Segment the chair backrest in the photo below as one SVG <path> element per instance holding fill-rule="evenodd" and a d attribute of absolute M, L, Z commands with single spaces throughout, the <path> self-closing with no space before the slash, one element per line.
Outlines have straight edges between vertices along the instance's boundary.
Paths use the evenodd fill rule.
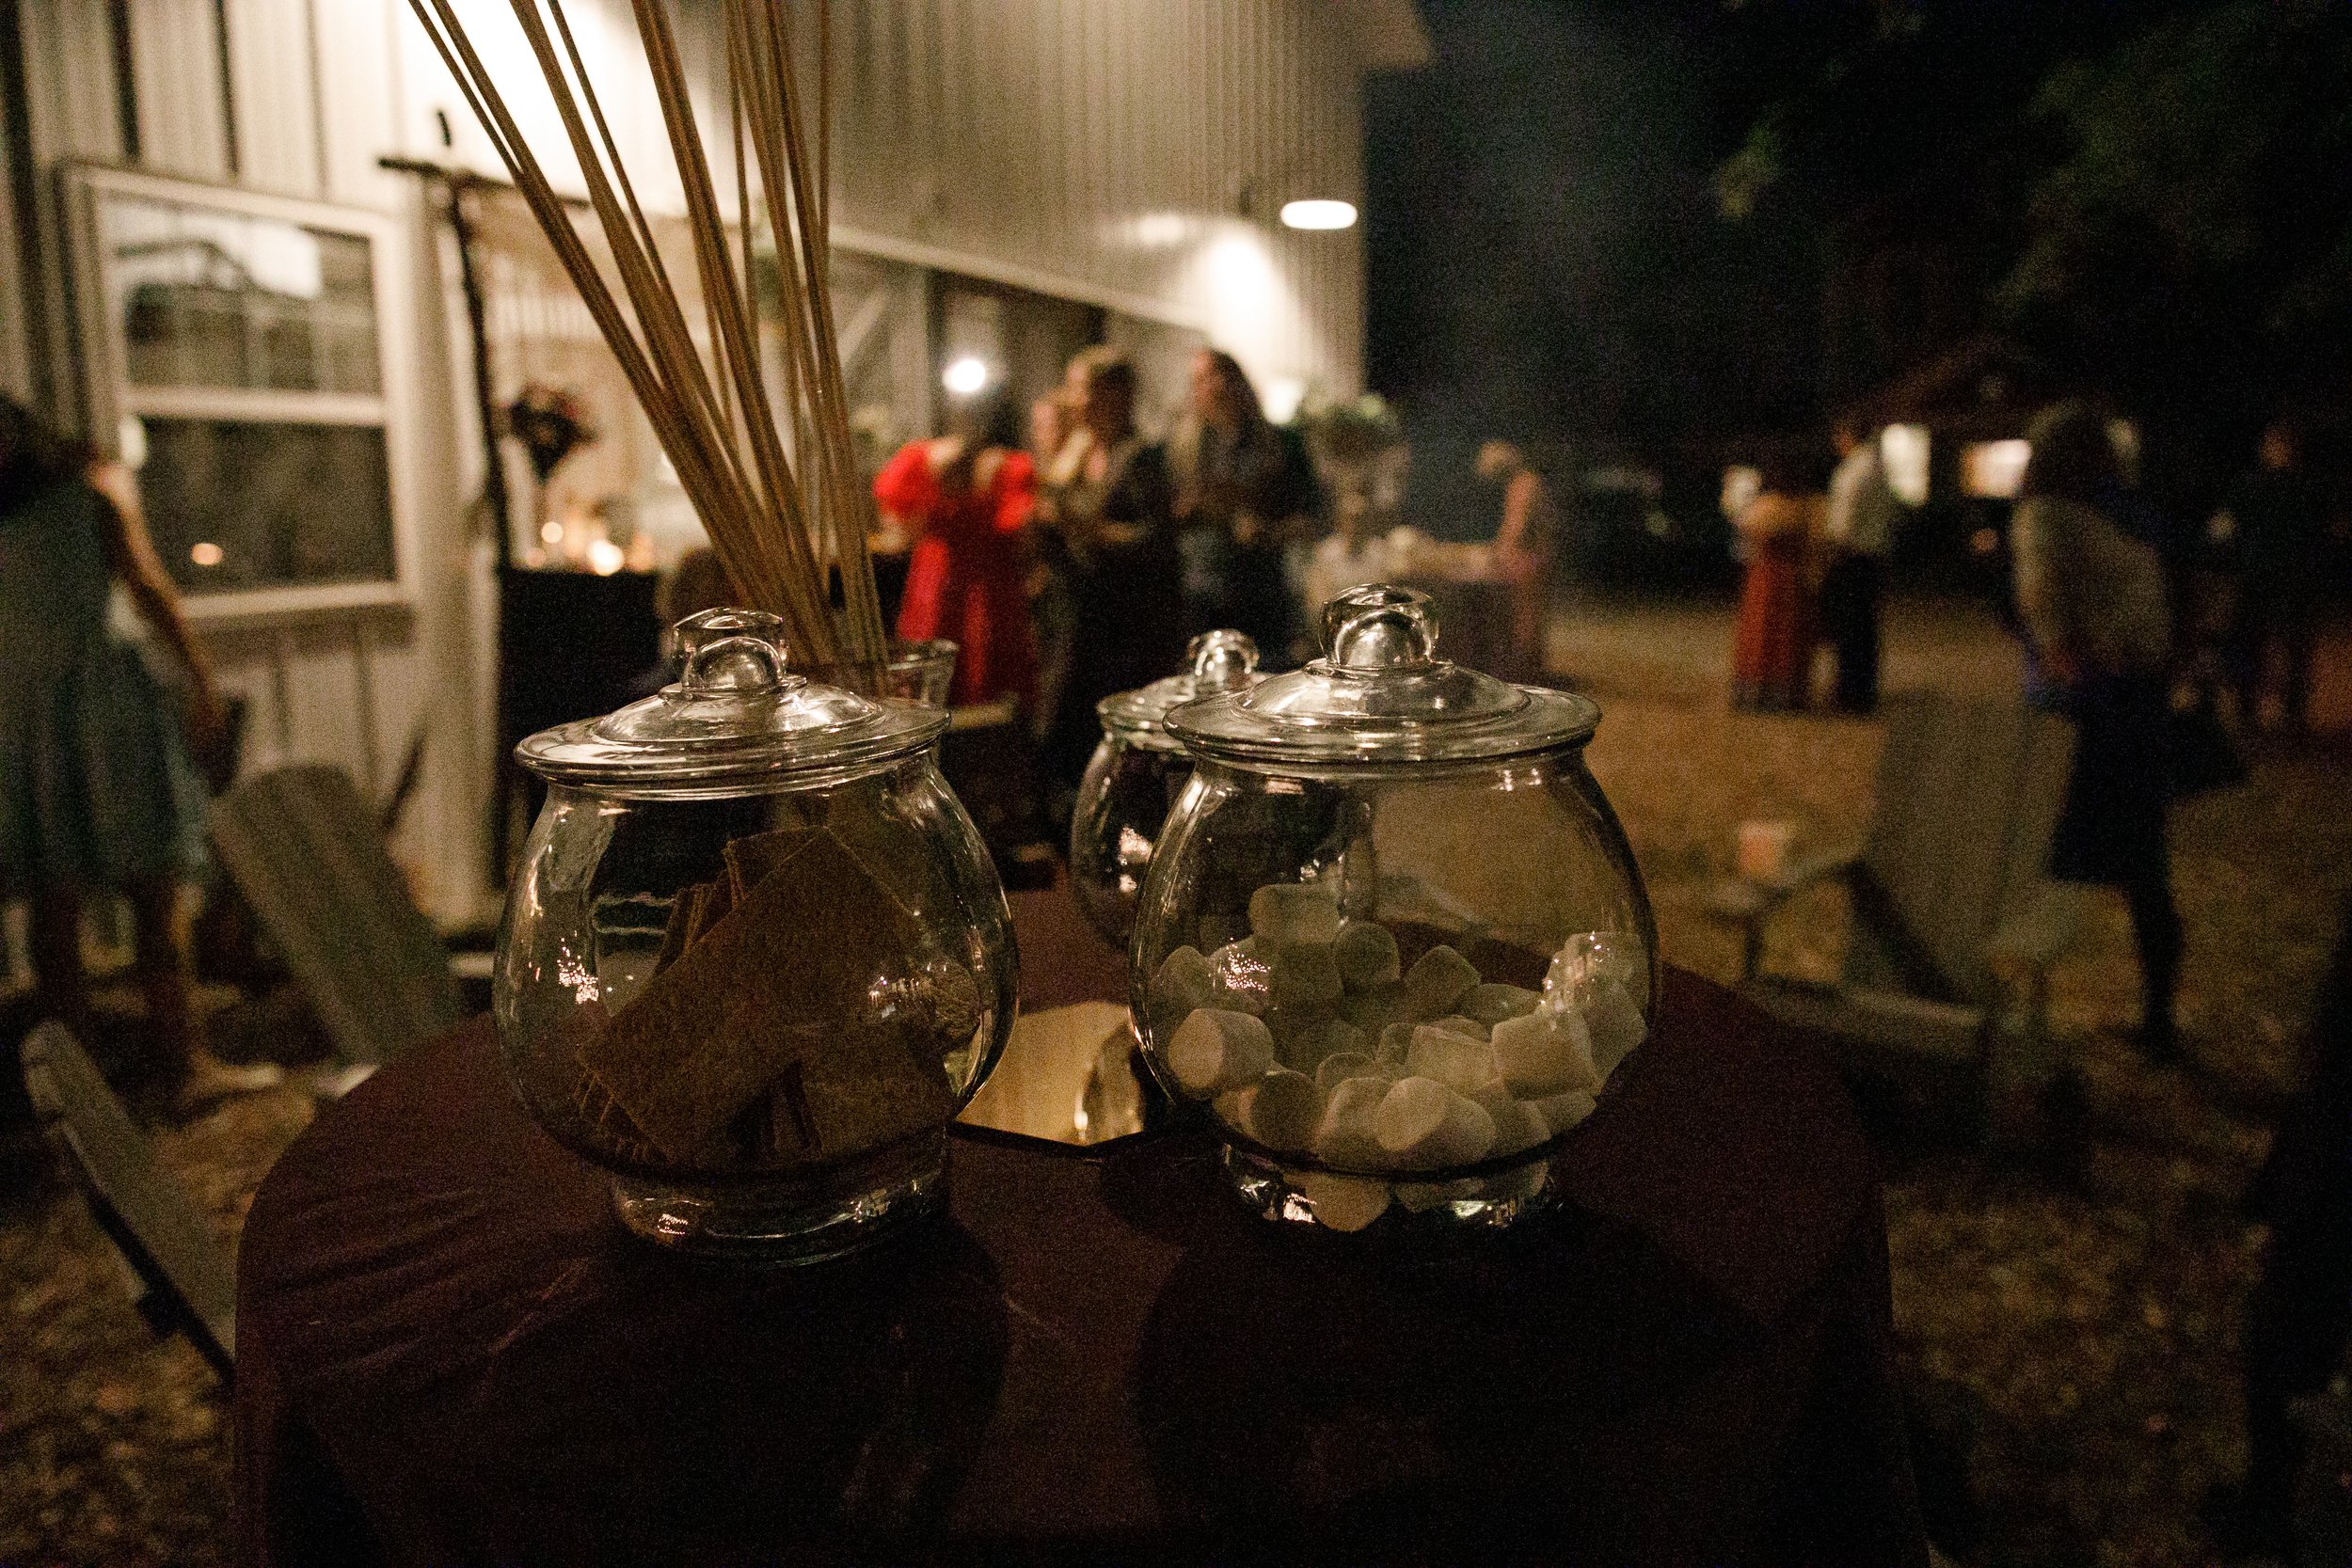
<path fill-rule="evenodd" d="M 185 1191 L 154 1163 L 150 1144 L 85 1050 L 62 1025 L 47 1022 L 32 1031 L 22 1051 L 26 1091 L 44 1132 L 71 1170 L 95 1219 L 114 1243 L 149 1293 L 141 1307 L 161 1331 L 181 1330 L 225 1376 L 231 1370 L 235 1338 L 233 1270 Z"/>
<path fill-rule="evenodd" d="M 354 1065 L 379 1065 L 451 1027 L 463 1013 L 459 990 L 449 970 L 447 951 L 386 852 L 373 816 L 342 769 L 323 765 L 295 765 L 265 772 L 240 784 L 212 806 L 210 832 L 218 857 L 301 985 L 342 1059 Z"/>
<path fill-rule="evenodd" d="M 1884 705 L 1889 721 L 1877 778 L 1877 802 L 1845 970 L 1848 982 L 1978 1002 L 1989 993 L 1986 942 L 2008 911 L 2046 879 L 2047 848 L 2068 785 L 2074 741 L 2071 724 L 2015 701 L 1977 701 L 1922 690 L 1893 695 Z"/>

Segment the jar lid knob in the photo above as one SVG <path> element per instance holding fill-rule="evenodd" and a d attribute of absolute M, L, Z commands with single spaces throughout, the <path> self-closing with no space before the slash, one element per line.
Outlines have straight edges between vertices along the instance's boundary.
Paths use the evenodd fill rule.
<path fill-rule="evenodd" d="M 787 677 L 783 618 L 765 611 L 725 608 L 703 610 L 677 623 L 674 629 L 683 667 L 678 686 L 689 695 L 723 691 L 749 692 L 806 684 L 801 677 Z"/>
<path fill-rule="evenodd" d="M 1193 638 L 1187 647 L 1187 657 L 1194 679 L 1194 692 L 1202 695 L 1249 687 L 1261 658 L 1253 639 L 1237 630 L 1229 628 L 1207 631 Z"/>
<path fill-rule="evenodd" d="M 1344 591 L 1327 603 L 1323 612 L 1324 638 L 1329 664 L 1340 669 L 1365 672 L 1426 666 L 1434 662 L 1439 626 L 1429 595 L 1419 591 L 1387 584 L 1368 584 Z"/>

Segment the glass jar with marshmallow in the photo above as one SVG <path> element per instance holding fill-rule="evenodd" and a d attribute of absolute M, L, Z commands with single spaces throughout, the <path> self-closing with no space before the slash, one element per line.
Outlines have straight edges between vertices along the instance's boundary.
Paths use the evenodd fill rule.
<path fill-rule="evenodd" d="M 1104 940 L 1124 950 L 1133 935 L 1136 904 L 1154 847 L 1191 771 L 1190 758 L 1167 731 L 1166 717 L 1173 708 L 1201 696 L 1242 689 L 1258 680 L 1259 652 L 1252 639 L 1238 630 L 1223 629 L 1200 633 L 1188 645 L 1186 669 L 1139 689 L 1114 694 L 1096 705 L 1103 734 L 1082 780 L 1073 812 L 1069 858 L 1072 890 L 1082 911 Z"/>
<path fill-rule="evenodd" d="M 1438 625 L 1424 594 L 1371 584 L 1336 596 L 1322 615 L 1326 657 L 1298 671 L 1173 707 L 1164 722 L 1195 768 L 1160 837 L 1140 893 L 1131 960 L 1131 1006 L 1150 1066 L 1170 1094 L 1211 1118 L 1236 1191 L 1270 1219 L 1403 1235 L 1504 1226 L 1550 1203 L 1549 1157 L 1608 1094 L 1611 1078 L 1645 1037 L 1657 997 L 1655 919 L 1625 834 L 1581 756 L 1601 715 L 1584 697 L 1504 682 L 1438 657 Z"/>

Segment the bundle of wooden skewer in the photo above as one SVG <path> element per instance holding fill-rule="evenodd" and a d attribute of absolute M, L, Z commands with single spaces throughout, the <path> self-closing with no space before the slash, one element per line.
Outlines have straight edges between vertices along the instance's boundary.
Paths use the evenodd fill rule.
<path fill-rule="evenodd" d="M 508 0 L 567 137 L 611 259 L 608 277 L 508 107 L 516 85 L 501 87 L 450 0 L 411 0 L 411 5 L 506 165 L 625 372 L 723 564 L 749 606 L 781 615 L 795 663 L 831 671 L 869 691 L 880 691 L 887 646 L 866 537 L 871 503 L 855 464 L 830 299 L 828 248 L 829 7 L 819 2 L 814 23 L 818 85 L 813 106 L 801 90 L 788 0 L 723 0 L 738 224 L 732 241 L 665 0 L 632 0 L 635 24 L 683 193 L 705 332 L 698 344 L 560 0 Z M 772 308 L 764 312 L 755 269 L 755 210 L 761 214 L 780 285 Z M 763 372 L 762 343 L 771 332 L 778 345 L 776 386 Z"/>

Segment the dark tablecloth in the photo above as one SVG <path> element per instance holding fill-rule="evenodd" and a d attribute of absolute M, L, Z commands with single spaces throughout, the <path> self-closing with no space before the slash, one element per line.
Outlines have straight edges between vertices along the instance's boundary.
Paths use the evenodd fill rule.
<path fill-rule="evenodd" d="M 1565 1209 L 1444 1260 L 1406 1260 L 1247 1213 L 1222 1187 L 1211 1148 L 1183 1132 L 1085 1150 L 977 1137 L 950 1140 L 950 1217 L 882 1247 L 824 1266 L 744 1276 L 663 1256 L 620 1232 L 602 1179 L 535 1131 L 506 1091 L 480 1020 L 389 1068 L 322 1116 L 268 1177 L 250 1212 L 240 1261 L 236 1412 L 239 1543 L 246 1562 L 1217 1561 L 1925 1562 L 1890 1361 L 1887 1263 L 1874 1173 L 1848 1101 L 1815 1052 L 1721 989 L 1669 970 L 1660 1027 L 1556 1164 Z M 1015 899 L 1026 1007 L 1117 994 L 1123 970 L 1057 894 Z"/>

